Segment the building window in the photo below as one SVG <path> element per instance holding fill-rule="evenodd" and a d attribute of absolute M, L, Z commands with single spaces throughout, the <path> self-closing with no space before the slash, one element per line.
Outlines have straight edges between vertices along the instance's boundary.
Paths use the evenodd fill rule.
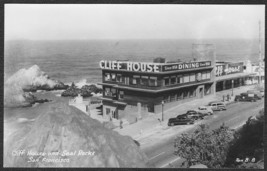
<path fill-rule="evenodd" d="M 149 86 L 148 85 L 148 76 L 141 76 L 141 85 Z"/>
<path fill-rule="evenodd" d="M 183 77 L 183 79 L 184 83 L 190 82 L 189 81 L 189 75 L 187 74 L 186 73 Z"/>
<path fill-rule="evenodd" d="M 170 101 L 175 101 L 176 99 L 175 95 L 176 96 L 175 94 L 171 94 L 170 97 Z"/>
<path fill-rule="evenodd" d="M 172 76 L 171 79 L 171 84 L 176 84 L 176 76 Z"/>
<path fill-rule="evenodd" d="M 117 90 L 115 88 L 111 88 L 112 97 L 113 96 L 117 96 L 116 95 Z"/>
<path fill-rule="evenodd" d="M 116 76 L 117 80 L 115 81 L 119 82 L 122 82 L 122 75 L 121 74 L 117 74 L 117 78 Z"/>
<path fill-rule="evenodd" d="M 149 82 L 149 86 L 157 86 L 157 77 L 150 77 Z"/>
<path fill-rule="evenodd" d="M 122 99 L 124 98 L 124 91 L 119 91 L 119 98 Z"/>
<path fill-rule="evenodd" d="M 137 85 L 135 84 L 140 84 L 140 76 L 138 75 L 133 75 L 132 82 L 132 84 Z"/>
<path fill-rule="evenodd" d="M 188 97 L 188 90 L 184 90 L 183 93 L 183 99 L 189 98 Z"/>
<path fill-rule="evenodd" d="M 169 95 L 164 95 L 163 98 L 164 103 L 165 102 L 169 102 Z"/>
<path fill-rule="evenodd" d="M 195 89 L 191 89 L 189 92 L 189 97 L 193 97 L 197 95 L 196 94 Z"/>
<path fill-rule="evenodd" d="M 177 81 L 178 85 L 179 83 L 183 83 L 183 76 L 181 75 L 177 75 Z"/>
<path fill-rule="evenodd" d="M 211 78 L 211 74 L 208 70 L 207 75 L 207 79 L 210 79 Z"/>
<path fill-rule="evenodd" d="M 208 79 L 207 78 L 207 73 L 206 72 L 202 72 L 202 80 Z"/>
<path fill-rule="evenodd" d="M 110 81 L 111 80 L 110 75 L 110 73 L 105 73 L 105 79 L 103 80 L 108 81 Z"/>
<path fill-rule="evenodd" d="M 177 100 L 179 100 L 183 99 L 183 92 L 181 91 L 180 90 L 177 94 Z"/>
<path fill-rule="evenodd" d="M 107 87 L 103 90 L 105 90 L 105 96 L 112 96 L 112 93 L 110 88 Z"/>
<path fill-rule="evenodd" d="M 112 81 L 116 81 L 116 74 L 115 73 L 111 73 L 111 79 Z"/>
<path fill-rule="evenodd" d="M 202 76 L 201 73 L 197 73 L 196 78 L 197 81 L 201 81 Z"/>
<path fill-rule="evenodd" d="M 110 108 L 106 108 L 106 115 L 109 115 L 111 111 Z"/>
<path fill-rule="evenodd" d="M 191 73 L 190 76 L 190 82 L 195 82 L 196 81 L 196 77 L 195 73 Z"/>
<path fill-rule="evenodd" d="M 135 85 L 137 84 L 136 78 L 133 77 L 131 81 L 132 84 Z"/>
<path fill-rule="evenodd" d="M 169 81 L 169 77 L 165 77 L 164 80 L 165 86 L 168 86 L 170 84 Z"/>
<path fill-rule="evenodd" d="M 129 85 L 129 77 L 125 77 L 125 85 Z"/>
<path fill-rule="evenodd" d="M 126 83 L 126 80 L 124 76 L 122 76 L 121 79 L 121 83 L 124 84 Z"/>

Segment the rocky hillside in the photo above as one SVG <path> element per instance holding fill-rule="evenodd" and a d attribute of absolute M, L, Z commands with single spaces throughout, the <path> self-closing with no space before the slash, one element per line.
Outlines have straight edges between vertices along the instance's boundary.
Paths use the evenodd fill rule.
<path fill-rule="evenodd" d="M 144 153 L 141 152 L 138 146 L 134 143 L 133 139 L 127 136 L 122 136 L 115 132 L 106 128 L 99 122 L 85 115 L 77 109 L 59 101 L 58 103 L 46 103 L 31 109 L 36 113 L 36 119 L 31 119 L 31 123 L 22 126 L 11 134 L 5 139 L 4 148 L 4 167 L 135 167 L 146 167 L 147 158 Z"/>

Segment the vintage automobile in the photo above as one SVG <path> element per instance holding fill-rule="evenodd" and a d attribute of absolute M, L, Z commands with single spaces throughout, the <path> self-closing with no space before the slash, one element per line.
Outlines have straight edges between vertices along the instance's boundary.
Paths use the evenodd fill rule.
<path fill-rule="evenodd" d="M 210 106 L 213 111 L 219 111 L 226 110 L 226 106 L 223 102 L 219 101 L 213 101 L 209 103 L 208 106 Z"/>
<path fill-rule="evenodd" d="M 187 118 L 189 117 L 185 114 L 181 115 L 179 115 L 175 118 L 170 118 L 168 122 L 168 126 L 181 125 L 185 124 L 189 125 L 190 124 L 194 124 L 194 119 L 190 118 Z"/>
<path fill-rule="evenodd" d="M 256 102 L 257 100 L 256 96 L 253 94 L 241 93 L 240 95 L 236 95 L 235 97 L 235 101 L 238 101 L 236 102 L 241 101 L 245 101 Z"/>
<path fill-rule="evenodd" d="M 185 115 L 187 115 L 188 118 L 191 118 L 195 120 L 201 119 L 205 119 L 204 118 L 205 115 L 201 113 L 196 110 L 188 110 Z"/>
<path fill-rule="evenodd" d="M 248 89 L 247 94 L 254 94 L 256 98 L 260 100 L 260 98 L 261 100 L 263 96 L 261 92 L 257 90 L 249 90 Z"/>
<path fill-rule="evenodd" d="M 210 106 L 199 106 L 197 110 L 198 112 L 206 116 L 207 115 L 213 115 L 214 112 L 213 111 Z"/>

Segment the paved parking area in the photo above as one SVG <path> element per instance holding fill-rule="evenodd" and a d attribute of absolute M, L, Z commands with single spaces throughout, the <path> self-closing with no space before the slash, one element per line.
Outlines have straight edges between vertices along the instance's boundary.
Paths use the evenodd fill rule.
<path fill-rule="evenodd" d="M 113 129 L 122 135 L 126 135 L 130 136 L 134 139 L 140 140 L 150 136 L 154 134 L 156 134 L 161 130 L 167 130 L 168 128 L 167 123 L 169 118 L 174 117 L 185 112 L 190 109 L 195 109 L 200 106 L 205 105 L 207 105 L 209 101 L 219 100 L 219 101 L 223 100 L 223 96 L 227 96 L 228 93 L 231 97 L 230 101 L 226 101 L 224 102 L 229 103 L 233 102 L 235 95 L 237 95 L 248 90 L 255 88 L 255 85 L 247 85 L 249 86 L 244 86 L 236 88 L 233 89 L 233 96 L 231 96 L 232 94 L 232 89 L 216 92 L 216 96 L 212 95 L 206 96 L 205 98 L 201 99 L 195 99 L 189 102 L 184 103 L 168 109 L 163 111 L 164 115 L 164 121 L 162 122 L 158 121 L 162 118 L 162 114 L 161 112 L 157 114 L 152 114 L 146 118 L 144 118 L 133 124 L 125 126 L 125 127 L 121 129 L 119 128 Z"/>

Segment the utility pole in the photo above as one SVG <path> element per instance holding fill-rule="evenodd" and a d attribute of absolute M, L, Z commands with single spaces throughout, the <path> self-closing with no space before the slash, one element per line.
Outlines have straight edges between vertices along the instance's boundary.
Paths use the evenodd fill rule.
<path fill-rule="evenodd" d="M 164 112 L 163 114 L 164 110 L 164 101 L 162 99 L 162 121 L 164 121 Z"/>
<path fill-rule="evenodd" d="M 261 21 L 259 21 L 259 83 L 261 86 L 261 69 L 262 61 L 261 46 Z"/>

